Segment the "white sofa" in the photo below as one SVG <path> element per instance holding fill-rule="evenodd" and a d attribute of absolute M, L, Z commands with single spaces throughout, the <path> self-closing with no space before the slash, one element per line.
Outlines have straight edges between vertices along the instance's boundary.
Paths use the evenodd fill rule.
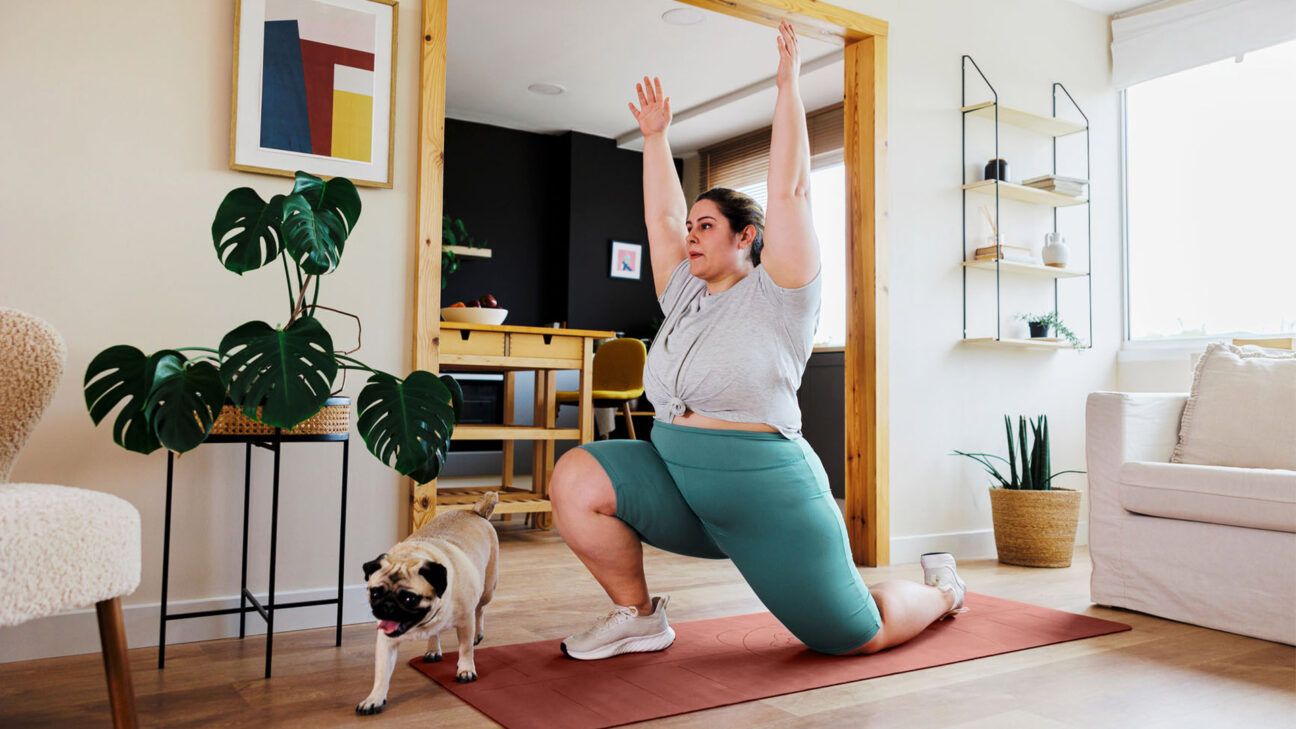
<path fill-rule="evenodd" d="M 1101 392 L 1088 396 L 1086 448 L 1089 479 L 1089 547 L 1092 560 L 1091 597 L 1095 603 L 1129 609 L 1216 629 L 1296 645 L 1296 471 L 1189 465 L 1169 462 L 1177 440 L 1187 394 L 1136 394 Z"/>

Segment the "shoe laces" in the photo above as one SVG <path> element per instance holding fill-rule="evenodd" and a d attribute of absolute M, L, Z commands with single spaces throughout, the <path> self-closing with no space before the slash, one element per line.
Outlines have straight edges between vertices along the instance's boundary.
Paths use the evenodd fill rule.
<path fill-rule="evenodd" d="M 638 612 L 636 608 L 624 606 L 616 606 L 611 610 L 593 626 L 587 632 L 590 634 L 600 633 L 637 616 Z"/>

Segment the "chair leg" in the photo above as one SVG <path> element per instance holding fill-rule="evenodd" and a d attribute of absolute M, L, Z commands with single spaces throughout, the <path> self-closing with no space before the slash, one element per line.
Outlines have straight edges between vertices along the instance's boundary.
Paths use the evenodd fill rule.
<path fill-rule="evenodd" d="M 629 439 L 633 440 L 637 439 L 636 435 L 629 401 L 623 402 L 622 408 L 625 419 L 629 437 Z"/>
<path fill-rule="evenodd" d="M 138 726 L 132 681 L 127 652 L 128 648 L 119 597 L 96 603 L 96 608 L 114 729 L 134 729 Z"/>

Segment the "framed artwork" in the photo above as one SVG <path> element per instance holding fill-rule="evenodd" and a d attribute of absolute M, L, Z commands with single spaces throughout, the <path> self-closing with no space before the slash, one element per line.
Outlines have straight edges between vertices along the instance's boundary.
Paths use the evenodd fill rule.
<path fill-rule="evenodd" d="M 324 177 L 343 176 L 362 186 L 392 188 L 398 4 L 395 0 L 235 0 L 235 27 L 231 116 L 230 167 L 235 170 L 290 176 L 298 169 Z"/>
<path fill-rule="evenodd" d="M 611 269 L 610 273 L 611 277 L 637 280 L 641 278 L 642 264 L 642 245 L 619 241 L 612 241 Z"/>

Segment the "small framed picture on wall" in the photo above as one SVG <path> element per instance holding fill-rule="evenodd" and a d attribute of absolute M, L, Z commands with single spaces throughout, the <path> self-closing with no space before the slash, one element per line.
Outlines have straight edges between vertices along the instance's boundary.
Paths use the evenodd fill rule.
<path fill-rule="evenodd" d="M 292 177 L 297 169 L 325 177 L 343 176 L 362 186 L 392 188 L 397 0 L 235 0 L 234 56 L 230 151 L 231 169 Z"/>
<path fill-rule="evenodd" d="M 632 279 L 637 280 L 641 279 L 642 265 L 642 246 L 638 244 L 620 241 L 612 241 L 611 264 L 610 276 L 614 278 Z"/>

